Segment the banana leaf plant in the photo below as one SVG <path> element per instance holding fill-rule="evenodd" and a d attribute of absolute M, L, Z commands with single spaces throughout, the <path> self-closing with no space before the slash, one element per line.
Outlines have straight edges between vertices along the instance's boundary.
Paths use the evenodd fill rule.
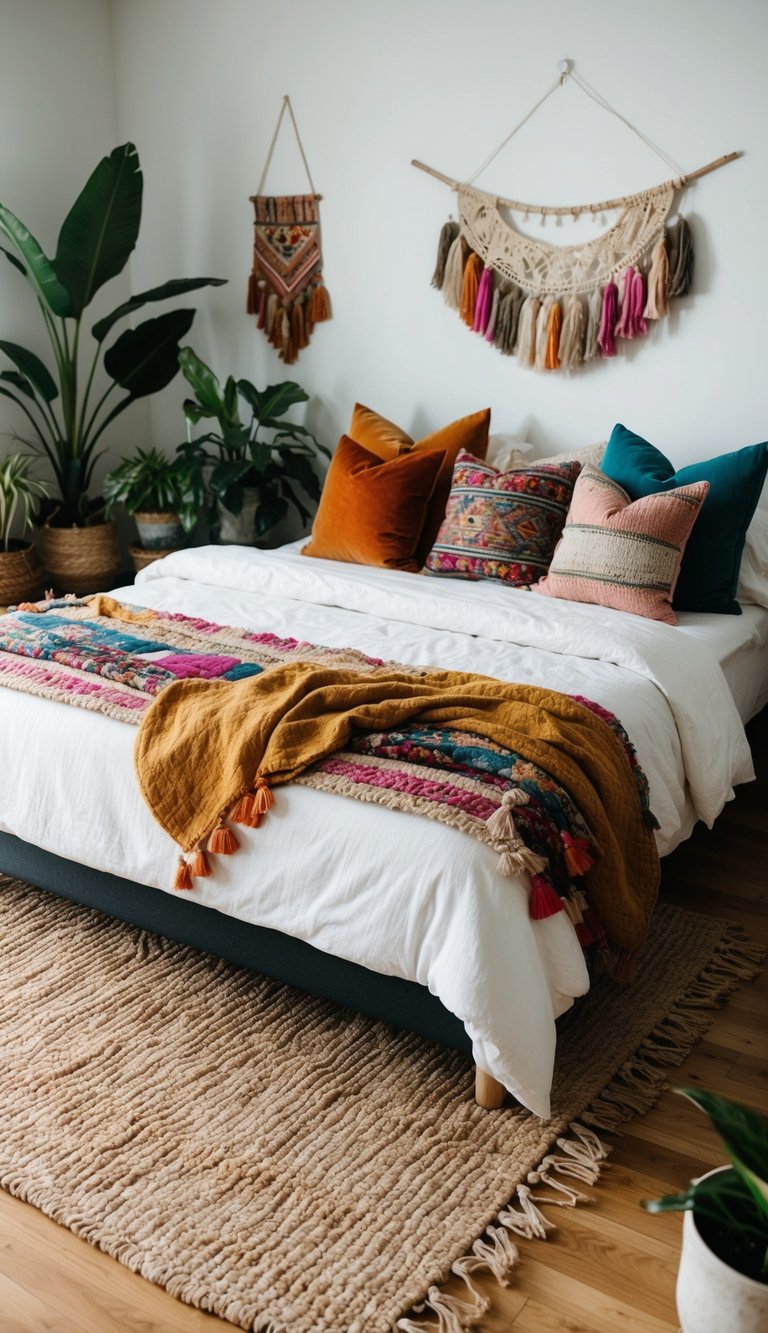
<path fill-rule="evenodd" d="M 179 354 L 180 369 L 196 395 L 183 403 L 189 438 L 177 448 L 181 456 L 194 465 L 205 479 L 212 500 L 208 514 L 209 523 L 215 528 L 217 501 L 234 515 L 241 513 L 245 487 L 255 487 L 260 493 L 255 515 L 255 537 L 262 538 L 286 516 L 292 504 L 305 527 L 312 516 L 295 489 L 297 485 L 315 503 L 320 497 L 320 482 L 313 466 L 318 452 L 330 458 L 330 451 L 318 442 L 307 428 L 284 418 L 293 406 L 308 401 L 308 394 L 295 382 L 284 382 L 259 391 L 250 381 L 228 376 L 223 387 L 214 372 L 187 345 Z M 215 420 L 219 426 L 193 439 L 190 430 L 204 420 Z"/>
<path fill-rule="evenodd" d="M 677 1087 L 676 1092 L 686 1097 L 706 1113 L 721 1139 L 733 1169 L 704 1177 L 691 1183 L 685 1192 L 644 1202 L 643 1206 L 650 1212 L 693 1211 L 702 1232 L 710 1245 L 727 1264 L 764 1283 L 768 1283 L 768 1120 L 746 1107 L 701 1089 Z"/>
<path fill-rule="evenodd" d="M 180 340 L 190 331 L 195 309 L 175 309 L 126 329 L 105 347 L 115 325 L 143 307 L 226 281 L 218 278 L 176 278 L 131 297 L 89 328 L 95 346 L 81 347 L 85 312 L 99 289 L 123 270 L 138 240 L 142 209 L 143 180 L 136 147 L 130 142 L 117 147 L 97 165 L 61 226 L 55 255 L 50 259 L 30 231 L 5 205 L 0 204 L 0 236 L 14 248 L 0 247 L 8 260 L 25 279 L 38 304 L 53 356 L 50 367 L 32 350 L 0 338 L 0 350 L 14 367 L 0 372 L 0 394 L 12 400 L 27 418 L 31 434 L 24 442 L 47 457 L 60 495 L 56 524 L 82 526 L 102 518 L 101 502 L 88 499 L 95 465 L 104 452 L 97 447 L 105 431 L 134 401 L 162 390 L 177 374 Z M 106 374 L 106 387 L 95 379 L 100 366 Z"/>

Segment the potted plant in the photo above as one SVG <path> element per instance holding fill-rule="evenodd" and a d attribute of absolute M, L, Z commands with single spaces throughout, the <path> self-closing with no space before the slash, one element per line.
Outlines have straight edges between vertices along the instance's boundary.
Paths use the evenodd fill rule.
<path fill-rule="evenodd" d="M 172 310 L 127 329 L 105 347 L 116 324 L 144 306 L 224 281 L 210 278 L 175 279 L 129 298 L 90 327 L 95 346 L 81 359 L 84 313 L 101 287 L 123 270 L 136 244 L 141 219 L 143 180 L 136 146 L 126 142 L 98 164 L 62 224 L 54 258 L 48 258 L 33 235 L 8 208 L 0 204 L 0 233 L 14 249 L 0 248 L 24 279 L 38 302 L 52 354 L 52 371 L 35 353 L 9 340 L 0 340 L 0 350 L 14 367 L 0 372 L 0 392 L 14 402 L 27 419 L 32 435 L 24 442 L 46 455 L 58 489 L 55 506 L 46 515 L 43 546 L 46 568 L 60 589 L 83 591 L 104 586 L 119 562 L 113 524 L 104 520 L 103 501 L 90 495 L 94 466 L 102 454 L 97 445 L 112 422 L 137 400 L 163 389 L 177 373 L 179 343 L 191 326 L 194 309 Z M 99 369 L 106 373 L 106 385 L 96 379 Z"/>
<path fill-rule="evenodd" d="M 204 477 L 213 503 L 209 508 L 209 521 L 218 528 L 220 541 L 250 544 L 262 538 L 284 518 L 292 504 L 305 527 L 311 515 L 296 492 L 296 484 L 311 500 L 319 500 L 320 483 L 312 465 L 318 452 L 330 457 L 329 451 L 319 443 L 305 426 L 283 419 L 292 406 L 308 401 L 308 395 L 294 382 L 285 382 L 260 391 L 248 380 L 228 377 L 223 388 L 213 371 L 187 346 L 179 354 L 180 369 L 197 396 L 183 402 L 189 437 L 177 452 Z M 219 429 L 191 439 L 191 428 L 203 419 L 216 421 Z"/>
<path fill-rule="evenodd" d="M 34 501 L 48 494 L 46 485 L 32 475 L 30 457 L 16 452 L 0 460 L 0 605 L 5 606 L 34 599 L 41 590 L 43 572 L 34 545 L 28 540 L 13 538 L 11 534 L 16 517 L 20 518 L 22 532 L 26 534 L 32 526 L 32 508 Z"/>
<path fill-rule="evenodd" d="M 147 449 L 139 448 L 135 456 L 125 458 L 106 475 L 103 487 L 107 517 L 111 518 L 117 505 L 121 504 L 135 519 L 140 543 L 129 548 L 136 570 L 171 550 L 178 548 L 194 527 L 204 499 L 197 472 L 179 456 L 171 460 L 153 446 Z"/>
<path fill-rule="evenodd" d="M 752 1110 L 700 1089 L 675 1089 L 702 1109 L 709 1117 L 722 1140 L 732 1165 L 718 1168 L 692 1182 L 684 1194 L 668 1196 L 643 1204 L 651 1212 L 684 1211 L 683 1242 L 676 1294 L 678 1314 L 683 1333 L 763 1333 L 768 1327 L 768 1121 Z"/>

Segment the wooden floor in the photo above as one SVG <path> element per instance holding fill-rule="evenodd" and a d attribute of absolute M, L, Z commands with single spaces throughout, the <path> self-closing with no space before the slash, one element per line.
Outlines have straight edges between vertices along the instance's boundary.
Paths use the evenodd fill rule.
<path fill-rule="evenodd" d="M 589 1206 L 557 1210 L 558 1231 L 547 1241 L 518 1242 L 522 1258 L 506 1291 L 489 1280 L 484 1287 L 494 1302 L 478 1333 L 665 1333 L 675 1333 L 674 1288 L 680 1241 L 679 1217 L 647 1215 L 638 1201 L 683 1186 L 692 1176 L 723 1160 L 718 1141 L 703 1116 L 683 1100 L 667 1092 L 652 1113 L 634 1121 L 615 1142 L 610 1162 Z M 158 1333 L 162 1330 L 221 1333 L 231 1326 L 186 1307 L 24 1204 L 0 1191 L 0 1328 L 3 1333 Z M 768 709 L 750 729 L 759 782 L 741 789 L 712 832 L 699 828 L 689 842 L 664 863 L 663 895 L 673 903 L 742 922 L 753 938 L 768 944 Z M 673 1076 L 676 1082 L 698 1083 L 768 1113 L 768 972 L 757 982 L 744 985 L 715 1019 L 707 1037 Z"/>

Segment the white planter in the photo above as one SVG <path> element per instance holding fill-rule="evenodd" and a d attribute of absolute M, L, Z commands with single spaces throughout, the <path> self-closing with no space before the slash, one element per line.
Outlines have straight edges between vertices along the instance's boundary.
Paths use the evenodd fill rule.
<path fill-rule="evenodd" d="M 745 1276 L 732 1269 L 711 1250 L 701 1237 L 692 1212 L 685 1212 L 683 1224 L 683 1243 L 676 1292 L 677 1309 L 683 1333 L 765 1333 L 768 1328 L 768 1285 Z M 721 1167 L 717 1171 L 728 1171 L 731 1167 Z"/>
<path fill-rule="evenodd" d="M 260 492 L 258 488 L 246 487 L 243 492 L 243 504 L 240 514 L 235 515 L 223 507 L 219 501 L 217 505 L 219 522 L 219 542 L 226 544 L 254 545 L 256 541 L 255 530 L 255 516 L 260 500 Z"/>

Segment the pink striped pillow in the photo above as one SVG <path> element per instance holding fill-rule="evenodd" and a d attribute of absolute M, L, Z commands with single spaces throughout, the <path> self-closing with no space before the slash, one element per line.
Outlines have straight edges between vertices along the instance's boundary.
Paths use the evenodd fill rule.
<path fill-rule="evenodd" d="M 709 482 L 700 482 L 653 494 L 632 502 L 625 490 L 594 467 L 585 467 L 576 482 L 564 532 L 557 546 L 547 576 L 535 585 L 535 590 L 550 596 L 600 605 L 677 625 L 671 603 L 685 545 L 709 489 Z"/>

